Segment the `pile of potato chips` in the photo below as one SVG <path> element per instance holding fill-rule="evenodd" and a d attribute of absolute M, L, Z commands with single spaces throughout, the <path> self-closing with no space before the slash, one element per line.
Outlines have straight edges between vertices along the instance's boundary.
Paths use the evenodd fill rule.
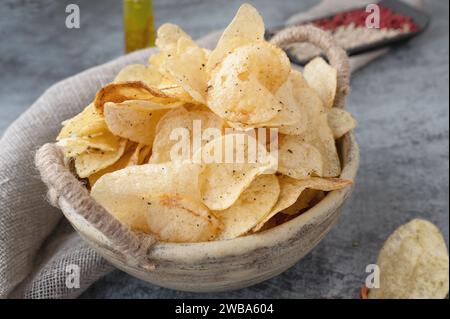
<path fill-rule="evenodd" d="M 177 26 L 168 23 L 159 28 L 156 43 L 160 51 L 149 59 L 148 65 L 129 65 L 118 74 L 115 80 L 98 91 L 94 101 L 75 117 L 65 122 L 57 140 L 67 158 L 73 159 L 78 177 L 89 180 L 92 196 L 119 220 L 134 230 L 157 235 L 161 241 L 176 242 L 194 242 L 229 239 L 265 229 L 300 213 L 318 202 L 327 192 L 349 186 L 351 181 L 339 179 L 341 167 L 335 141 L 354 128 L 357 124 L 350 114 L 343 110 L 333 108 L 337 82 L 337 71 L 321 58 L 316 58 L 305 67 L 303 73 L 293 70 L 284 51 L 264 39 L 264 23 L 258 12 L 251 5 L 243 5 L 225 31 L 213 51 L 201 48 Z M 205 157 L 218 155 L 217 150 L 232 144 L 231 152 L 250 158 L 250 146 L 257 144 L 258 158 L 254 161 L 205 161 Z M 178 144 L 173 135 L 180 127 L 189 133 L 186 140 L 192 146 L 175 160 L 173 156 Z M 277 142 L 277 157 L 267 150 L 270 144 Z M 270 133 L 275 129 L 279 132 L 275 139 Z M 203 138 L 199 141 L 194 138 L 195 134 L 201 134 Z"/>

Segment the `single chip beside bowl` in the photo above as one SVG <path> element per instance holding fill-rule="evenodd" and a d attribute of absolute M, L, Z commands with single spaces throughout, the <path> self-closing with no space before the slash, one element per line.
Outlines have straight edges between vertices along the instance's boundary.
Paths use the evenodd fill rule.
<path fill-rule="evenodd" d="M 401 226 L 387 239 L 380 252 L 377 261 L 380 273 L 379 288 L 370 288 L 368 295 L 368 299 L 442 299 L 447 296 L 449 289 L 449 260 L 448 251 L 442 234 L 434 224 L 422 219 L 415 219 Z"/>

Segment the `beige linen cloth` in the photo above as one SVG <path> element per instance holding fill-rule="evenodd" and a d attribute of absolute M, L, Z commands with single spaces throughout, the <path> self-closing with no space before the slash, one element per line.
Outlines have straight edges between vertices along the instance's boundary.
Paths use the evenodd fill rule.
<path fill-rule="evenodd" d="M 100 66 L 95 67 L 53 85 L 24 113 L 6 130 L 0 142 L 0 298 L 75 298 L 100 277 L 111 271 L 113 267 L 85 243 L 62 216 L 59 210 L 49 205 L 46 199 L 46 188 L 40 179 L 34 165 L 34 153 L 43 144 L 54 140 L 61 127 L 60 123 L 81 111 L 92 99 L 99 88 L 111 81 L 121 68 L 130 63 L 146 63 L 148 57 L 155 49 L 146 49 L 120 58 Z M 80 275 L 80 288 L 67 288 L 66 279 L 71 265 L 79 265 Z M 351 59 L 353 71 L 385 52 L 385 50 Z M 216 43 L 219 33 L 216 32 L 198 41 L 201 46 L 211 47 Z M 319 7 L 321 15 L 334 6 L 329 3 L 324 7 Z M 297 22 L 311 15 L 303 14 L 299 17 L 293 18 L 289 22 Z M 361 0 L 356 0 L 356 4 L 361 4 Z"/>

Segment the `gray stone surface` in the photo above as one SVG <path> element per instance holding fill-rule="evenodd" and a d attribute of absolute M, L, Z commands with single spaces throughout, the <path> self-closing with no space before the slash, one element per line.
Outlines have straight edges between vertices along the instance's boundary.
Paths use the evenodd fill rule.
<path fill-rule="evenodd" d="M 449 230 L 449 5 L 447 0 L 429 0 L 425 7 L 433 19 L 429 30 L 419 38 L 391 52 L 354 76 L 351 96 L 348 107 L 360 122 L 356 133 L 361 149 L 361 166 L 355 192 L 338 223 L 316 249 L 295 266 L 277 277 L 258 285 L 238 291 L 216 294 L 195 294 L 172 291 L 151 285 L 118 271 L 106 276 L 83 294 L 83 298 L 200 298 L 204 297 L 237 298 L 312 298 L 352 298 L 357 296 L 358 290 L 365 278 L 365 265 L 374 263 L 385 238 L 398 226 L 416 217 L 429 219 L 440 227 L 448 244 Z M 101 1 L 3 0 L 0 5 L 2 16 L 0 20 L 0 133 L 48 87 L 55 82 L 89 67 L 102 63 L 122 54 L 123 48 L 121 12 L 120 1 Z M 156 24 L 169 21 L 182 25 L 194 38 L 226 25 L 241 2 L 220 0 L 209 1 L 155 0 Z M 260 0 L 253 2 L 262 13 L 268 25 L 280 25 L 292 14 L 313 4 L 315 1 L 286 1 Z M 81 30 L 69 30 L 65 28 L 65 6 L 69 3 L 78 3 L 81 10 Z"/>

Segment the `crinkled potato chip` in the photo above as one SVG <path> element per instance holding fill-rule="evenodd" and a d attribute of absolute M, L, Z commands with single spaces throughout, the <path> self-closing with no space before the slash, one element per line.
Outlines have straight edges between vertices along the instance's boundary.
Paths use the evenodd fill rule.
<path fill-rule="evenodd" d="M 139 165 L 146 163 L 148 161 L 148 157 L 151 152 L 151 147 L 143 144 L 137 144 L 133 142 L 128 141 L 125 151 L 121 158 L 117 162 L 93 174 L 88 177 L 91 188 L 99 178 L 104 175 L 115 171 L 119 170 L 128 166 Z"/>
<path fill-rule="evenodd" d="M 200 103 L 205 103 L 205 99 L 207 84 L 207 75 L 205 68 L 207 62 L 209 51 L 199 47 L 182 29 L 175 25 L 171 24 L 164 24 L 158 30 L 158 35 L 156 43 L 161 52 L 149 58 L 149 63 L 158 68 L 163 75 L 163 79 L 159 85 L 160 89 L 171 96 L 180 98 L 180 100 L 189 102 L 194 101 Z"/>
<path fill-rule="evenodd" d="M 316 148 L 304 141 L 304 139 L 299 136 L 291 135 L 286 135 L 279 138 L 279 158 L 278 171 L 290 177 L 298 179 L 303 179 L 310 176 L 322 176 L 323 170 L 322 156 Z"/>
<path fill-rule="evenodd" d="M 109 151 L 113 151 L 117 150 L 120 146 L 121 141 L 120 137 L 114 135 L 107 131 L 103 134 L 97 135 L 91 136 L 91 135 L 80 137 L 71 138 L 67 138 L 61 139 L 58 143 L 58 145 L 62 146 L 65 156 L 70 157 L 74 157 L 79 155 L 85 152 L 90 150 Z"/>
<path fill-rule="evenodd" d="M 136 165 L 140 165 L 146 163 L 151 152 L 151 146 L 149 145 L 142 144 L 138 144 L 135 149 L 131 156 L 127 165 L 128 166 Z"/>
<path fill-rule="evenodd" d="M 156 41 L 156 45 L 160 50 L 166 54 L 176 54 L 179 40 L 183 38 L 188 46 L 197 46 L 190 36 L 183 31 L 179 26 L 169 23 L 165 23 L 158 28 Z"/>
<path fill-rule="evenodd" d="M 239 122 L 245 124 L 254 124 L 267 122 L 274 118 L 281 110 L 281 104 L 272 93 L 259 83 L 255 75 L 250 75 L 244 80 L 239 79 L 238 75 L 231 74 L 226 65 L 220 69 L 211 80 L 208 91 L 207 104 L 212 111 L 224 119 L 233 122 Z"/>
<path fill-rule="evenodd" d="M 266 214 L 254 228 L 253 230 L 257 231 L 261 229 L 265 223 L 278 213 L 290 207 L 295 204 L 301 194 L 308 188 L 317 190 L 330 191 L 344 188 L 352 184 L 352 182 L 348 180 L 333 178 L 324 178 L 316 177 L 300 180 L 294 179 L 283 175 L 278 177 L 280 188 L 280 195 L 275 205 L 270 212 Z"/>
<path fill-rule="evenodd" d="M 95 110 L 93 103 L 87 107 L 79 114 L 73 118 L 64 122 L 64 126 L 57 138 L 58 142 L 62 149 L 66 157 L 75 157 L 87 151 L 93 151 L 97 150 L 102 151 L 114 151 L 118 149 L 120 145 L 120 137 L 114 136 L 108 129 L 104 120 Z"/>
<path fill-rule="evenodd" d="M 292 72 L 288 79 L 278 90 L 275 95 L 275 98 L 280 105 L 280 109 L 275 116 L 275 117 L 267 122 L 252 124 L 245 124 L 237 122 L 228 121 L 229 125 L 234 128 L 242 130 L 246 130 L 255 128 L 266 127 L 278 128 L 279 132 L 283 134 L 294 135 L 299 135 L 306 130 L 307 121 L 307 117 L 304 113 L 297 100 L 294 92 L 297 88 L 294 80 L 295 74 Z"/>
<path fill-rule="evenodd" d="M 172 56 L 166 58 L 161 64 L 160 69 L 164 74 L 168 74 L 176 84 L 180 85 L 194 100 L 200 103 L 205 103 L 208 77 L 205 68 L 207 57 L 203 49 L 196 46 L 184 48 L 184 51 Z M 179 42 L 185 41 L 183 37 Z"/>
<path fill-rule="evenodd" d="M 147 86 L 146 84 L 140 81 L 133 81 L 135 82 L 116 83 L 112 83 L 105 86 L 97 92 L 94 103 L 96 110 L 99 114 L 103 115 L 103 111 L 104 104 L 108 102 L 121 103 L 130 100 L 145 100 L 162 104 L 168 104 L 177 102 L 177 100 L 169 96 L 158 89 Z"/>
<path fill-rule="evenodd" d="M 204 168 L 199 178 L 199 185 L 203 203 L 212 210 L 223 210 L 228 208 L 235 203 L 239 196 L 259 174 L 272 173 L 276 165 L 276 158 L 271 154 L 254 138 L 246 134 L 227 134 L 206 144 L 194 156 L 194 161 L 202 162 Z M 240 160 L 236 159 L 241 156 Z"/>
<path fill-rule="evenodd" d="M 308 87 L 305 87 L 295 92 L 299 101 L 303 101 L 302 107 L 307 115 L 308 122 L 306 131 L 300 135 L 304 140 L 304 141 L 317 149 L 321 153 L 323 163 L 322 172 L 322 177 L 338 177 L 341 172 L 341 166 L 333 134 L 328 124 L 328 120 L 326 110 L 314 90 Z"/>
<path fill-rule="evenodd" d="M 339 139 L 347 133 L 352 130 L 357 126 L 357 123 L 350 113 L 342 109 L 336 108 L 327 109 L 328 123 L 335 139 Z"/>
<path fill-rule="evenodd" d="M 294 218 L 293 216 L 287 215 L 280 213 L 281 214 L 277 214 L 267 221 L 258 231 L 258 232 L 262 232 L 268 230 L 284 223 Z"/>
<path fill-rule="evenodd" d="M 102 176 L 94 185 L 91 192 L 92 196 L 109 212 L 125 224 L 136 230 L 153 233 L 158 236 L 160 240 L 171 242 L 195 242 L 213 240 L 221 230 L 221 223 L 214 214 L 209 211 L 201 202 L 196 186 L 201 166 L 193 163 L 188 163 L 174 162 L 176 163 L 152 164 L 146 164 L 138 166 L 133 166 Z"/>
<path fill-rule="evenodd" d="M 309 97 L 307 92 L 308 90 L 312 91 L 309 87 L 299 71 L 292 69 L 289 76 L 287 88 L 283 86 L 279 89 L 287 90 L 291 92 L 285 92 L 283 95 L 287 96 L 287 101 L 282 103 L 284 104 L 281 112 L 271 121 L 276 122 L 278 117 L 283 120 L 278 120 L 279 124 L 277 126 L 279 130 L 279 133 L 289 135 L 301 135 L 306 131 L 308 123 L 308 114 L 307 110 L 309 106 L 309 103 L 321 102 L 319 99 Z M 304 89 L 306 86 L 307 90 L 303 94 L 297 92 Z M 292 122 L 287 121 L 286 118 L 290 118 Z M 284 92 L 279 90 L 278 94 Z"/>
<path fill-rule="evenodd" d="M 130 165 L 138 165 L 131 163 L 131 159 L 134 155 L 137 149 L 138 144 L 128 141 L 125 148 L 124 154 L 120 158 L 120 159 L 111 165 L 96 172 L 97 173 L 91 174 L 88 178 L 90 187 L 92 187 L 100 177 L 104 175 L 121 169 L 126 167 Z"/>
<path fill-rule="evenodd" d="M 251 183 L 242 193 L 234 204 L 225 210 L 217 211 L 216 214 L 224 224 L 223 229 L 218 239 L 231 239 L 245 234 L 258 224 L 258 222 L 268 214 L 277 201 L 280 192 L 280 188 L 277 177 L 272 175 L 261 175 L 256 177 Z"/>
<path fill-rule="evenodd" d="M 123 68 L 119 73 L 114 80 L 114 83 L 132 82 L 136 81 L 140 81 L 151 87 L 158 86 L 162 79 L 162 76 L 155 67 L 151 66 L 147 66 L 139 64 L 132 64 Z"/>
<path fill-rule="evenodd" d="M 152 154 L 150 160 L 151 163 L 161 163 L 173 160 L 190 159 L 196 150 L 192 149 L 195 147 L 201 147 L 213 139 L 223 135 L 225 124 L 222 119 L 207 109 L 193 109 L 187 110 L 184 106 L 171 111 L 164 116 L 159 122 L 156 129 L 156 136 L 153 145 Z M 178 129 L 187 130 L 188 136 L 181 135 L 171 136 Z M 218 136 L 202 136 L 205 134 L 215 129 L 221 134 Z M 194 145 L 194 135 L 201 139 L 197 145 Z M 171 151 L 177 151 L 176 158 L 172 158 Z M 188 149 L 181 149 L 188 146 Z M 195 124 L 196 131 L 193 130 Z M 180 149 L 177 145 L 181 145 Z"/>
<path fill-rule="evenodd" d="M 317 57 L 308 63 L 304 68 L 303 75 L 310 87 L 316 91 L 323 102 L 325 107 L 333 107 L 337 86 L 337 70 L 329 65 L 323 58 Z"/>
<path fill-rule="evenodd" d="M 58 141 L 67 138 L 79 137 L 91 135 L 97 135 L 102 134 L 108 129 L 104 120 L 96 110 L 93 103 L 87 106 L 82 112 L 70 119 L 63 122 L 63 127 L 60 132 L 56 139 Z"/>
<path fill-rule="evenodd" d="M 121 140 L 120 145 L 118 149 L 114 151 L 110 151 L 90 150 L 79 155 L 75 157 L 75 168 L 77 173 L 80 178 L 85 178 L 113 164 L 119 160 L 122 156 L 125 150 L 126 140 Z"/>
<path fill-rule="evenodd" d="M 286 118 L 282 112 L 284 103 L 290 103 L 294 100 L 286 100 L 291 92 L 284 88 L 277 98 L 277 92 L 289 77 L 290 69 L 290 63 L 284 52 L 270 44 L 265 42 L 240 47 L 226 57 L 220 66 L 211 76 L 208 87 L 207 104 L 216 114 L 232 122 L 239 122 L 245 124 L 254 124 L 270 122 L 280 113 L 281 118 Z"/>
<path fill-rule="evenodd" d="M 295 215 L 299 214 L 303 210 L 313 206 L 325 197 L 325 192 L 320 190 L 310 189 L 305 189 L 300 195 L 295 203 L 290 206 L 282 211 L 283 214 L 290 215 Z"/>
<path fill-rule="evenodd" d="M 214 69 L 228 54 L 238 47 L 251 43 L 264 41 L 264 37 L 265 29 L 263 19 L 255 8 L 247 4 L 242 4 L 234 18 L 224 31 L 216 47 L 212 52 L 207 63 L 207 70 L 210 71 Z"/>
<path fill-rule="evenodd" d="M 444 238 L 438 228 L 433 224 L 425 220 L 419 219 L 413 219 L 413 220 L 401 226 L 392 234 L 388 238 L 380 251 L 377 262 L 380 272 L 380 287 L 370 289 L 368 297 L 372 299 L 443 299 L 447 296 L 449 289 L 449 259 L 448 252 Z"/>
<path fill-rule="evenodd" d="M 181 106 L 179 103 L 167 104 L 160 104 L 144 100 L 131 100 L 118 103 L 107 102 L 104 106 L 104 117 L 110 131 L 114 134 L 121 137 L 129 139 L 132 141 L 147 145 L 152 145 L 155 134 L 156 126 L 161 118 L 170 110 Z"/>
<path fill-rule="evenodd" d="M 306 127 L 306 114 L 303 114 L 301 107 L 299 107 L 299 102 L 296 100 L 294 91 L 297 89 L 295 85 L 297 83 L 292 79 L 296 76 L 293 73 L 288 79 L 278 90 L 275 95 L 279 102 L 281 102 L 281 111 L 271 120 L 267 124 L 267 126 L 272 127 L 278 127 L 281 133 L 283 133 L 283 130 L 291 127 L 295 127 L 296 129 L 292 131 L 297 135 L 305 131 Z"/>
<path fill-rule="evenodd" d="M 290 62 L 285 52 L 279 48 L 268 42 L 262 42 L 252 43 L 238 48 L 226 56 L 220 69 L 227 69 L 231 72 L 237 75 L 239 79 L 244 80 L 250 75 L 255 75 L 259 83 L 269 90 L 270 92 L 275 93 L 287 80 L 289 76 L 291 68 Z"/>

